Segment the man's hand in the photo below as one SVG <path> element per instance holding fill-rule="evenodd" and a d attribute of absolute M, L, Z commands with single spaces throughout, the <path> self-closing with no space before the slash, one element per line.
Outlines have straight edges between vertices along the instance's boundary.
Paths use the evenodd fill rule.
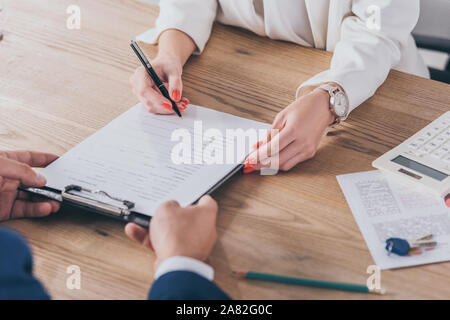
<path fill-rule="evenodd" d="M 197 204 L 183 209 L 176 201 L 169 201 L 162 204 L 157 210 L 150 223 L 150 232 L 143 228 L 131 223 L 127 224 L 125 228 L 125 232 L 129 237 L 154 250 L 157 257 L 155 264 L 155 271 L 161 262 L 170 257 L 175 256 L 181 256 L 190 257 L 204 262 L 209 255 L 217 239 L 216 224 L 216 220 L 218 209 L 217 202 L 207 195 L 202 197 Z"/>
<path fill-rule="evenodd" d="M 54 201 L 44 201 L 34 198 L 27 194 L 17 191 L 20 184 L 32 187 L 41 187 L 46 185 L 46 179 L 37 173 L 30 167 L 45 167 L 56 159 L 57 155 L 27 151 L 16 151 L 0 152 L 0 221 L 16 218 L 33 217 L 42 217 L 59 210 L 60 204 Z"/>

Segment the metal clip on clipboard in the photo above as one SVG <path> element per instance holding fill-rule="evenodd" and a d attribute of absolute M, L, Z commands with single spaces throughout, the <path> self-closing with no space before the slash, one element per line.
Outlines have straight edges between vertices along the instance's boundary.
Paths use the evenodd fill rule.
<path fill-rule="evenodd" d="M 44 188 L 23 187 L 19 187 L 20 190 L 26 192 L 62 203 L 67 203 L 70 205 L 98 213 L 129 222 L 133 222 L 144 227 L 148 227 L 149 223 L 150 217 L 134 211 L 135 203 L 130 201 L 119 198 L 111 195 L 105 191 L 99 190 L 93 190 L 72 184 L 67 186 L 61 191 L 44 187 Z M 97 195 L 101 195 L 117 203 L 117 205 L 112 204 L 88 197 L 89 196 L 95 196 Z"/>
<path fill-rule="evenodd" d="M 114 197 L 110 195 L 106 192 L 101 190 L 92 190 L 76 185 L 70 185 L 65 187 L 64 191 L 61 193 L 62 199 L 79 205 L 88 207 L 99 211 L 104 213 L 109 214 L 120 217 L 127 216 L 131 214 L 131 210 L 136 206 L 133 202 Z M 94 195 L 100 194 L 106 196 L 106 197 L 123 205 L 123 207 L 116 206 L 103 202 L 93 199 L 87 198 L 73 192 L 81 193 L 85 192 L 89 194 Z"/>
<path fill-rule="evenodd" d="M 34 195 L 70 205 L 79 208 L 123 221 L 135 223 L 145 228 L 149 227 L 151 216 L 147 214 L 140 213 L 132 210 L 135 208 L 135 203 L 115 197 L 104 191 L 100 190 L 92 190 L 76 185 L 71 185 L 65 186 L 64 190 L 59 190 L 48 187 L 37 188 L 33 187 L 20 186 L 18 189 L 24 192 L 30 193 Z M 244 164 L 239 164 L 213 186 L 202 195 L 211 194 L 226 181 L 243 168 Z M 118 203 L 118 206 L 114 205 L 81 195 L 83 194 L 93 196 L 102 195 Z M 192 204 L 197 203 L 201 196 L 196 200 Z"/>

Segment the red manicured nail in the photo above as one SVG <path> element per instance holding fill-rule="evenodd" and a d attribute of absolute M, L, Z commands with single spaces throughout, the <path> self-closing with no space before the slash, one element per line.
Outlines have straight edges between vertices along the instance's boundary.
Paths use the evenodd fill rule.
<path fill-rule="evenodd" d="M 448 196 L 445 198 L 445 204 L 448 206 L 446 207 L 450 207 L 450 195 L 446 195 Z"/>
<path fill-rule="evenodd" d="M 259 148 L 260 144 L 261 146 L 262 141 L 258 141 L 258 142 L 254 144 L 252 148 L 255 149 Z"/>
<path fill-rule="evenodd" d="M 190 101 L 186 98 L 183 97 L 182 100 L 184 103 L 189 104 L 190 104 Z"/>
<path fill-rule="evenodd" d="M 163 103 L 162 106 L 163 107 L 166 109 L 171 110 L 172 110 L 172 106 L 166 103 Z"/>
<path fill-rule="evenodd" d="M 173 90 L 172 93 L 172 99 L 175 101 L 179 101 L 181 96 L 180 93 L 180 91 L 178 90 Z"/>
<path fill-rule="evenodd" d="M 256 170 L 255 168 L 251 167 L 246 167 L 248 168 L 244 168 L 243 173 L 246 174 L 250 173 Z"/>

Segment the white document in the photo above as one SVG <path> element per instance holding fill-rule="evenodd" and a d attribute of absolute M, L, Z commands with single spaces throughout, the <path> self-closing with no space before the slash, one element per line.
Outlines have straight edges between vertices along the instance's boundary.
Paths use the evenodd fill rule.
<path fill-rule="evenodd" d="M 41 172 L 48 180 L 47 186 L 62 191 L 65 186 L 73 184 L 92 190 L 102 190 L 115 197 L 134 202 L 135 206 L 134 211 L 151 216 L 160 203 L 170 199 L 177 200 L 181 206 L 190 205 L 214 186 L 241 163 L 250 152 L 252 144 L 271 127 L 269 125 L 194 105 L 190 105 L 181 118 L 176 115 L 152 115 L 140 104 L 138 104 L 69 151 Z M 176 163 L 172 162 L 172 154 L 180 144 L 183 132 L 191 137 L 190 154 L 180 150 L 174 154 L 182 155 L 191 162 Z M 227 139 L 227 130 L 236 130 L 257 132 L 252 139 L 250 134 L 243 147 L 237 139 Z M 222 163 L 211 163 L 215 156 L 224 158 Z M 222 155 L 215 152 L 217 145 L 224 146 Z M 230 149 L 234 145 L 234 158 L 231 162 Z"/>
<path fill-rule="evenodd" d="M 429 193 L 419 185 L 402 183 L 376 170 L 336 176 L 338 181 L 375 262 L 382 269 L 390 269 L 446 261 L 450 260 L 450 209 L 445 205 L 444 200 Z M 416 239 L 432 233 L 438 244 L 434 249 L 424 250 L 419 254 L 400 256 L 391 253 L 388 257 L 385 247 L 385 240 L 391 237 L 407 239 Z"/>

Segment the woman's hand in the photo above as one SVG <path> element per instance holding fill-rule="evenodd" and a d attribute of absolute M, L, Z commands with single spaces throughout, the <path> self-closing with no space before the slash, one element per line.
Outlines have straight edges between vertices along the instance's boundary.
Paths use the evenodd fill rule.
<path fill-rule="evenodd" d="M 278 157 L 278 168 L 283 171 L 289 170 L 299 163 L 314 157 L 327 126 L 334 122 L 334 117 L 329 108 L 329 95 L 325 90 L 317 89 L 299 98 L 287 107 L 276 116 L 272 126 L 272 130 L 265 139 L 257 143 L 256 149 L 248 158 L 244 169 L 244 173 L 249 173 L 267 166 L 272 168 Z"/>
<path fill-rule="evenodd" d="M 37 173 L 30 167 L 44 167 L 55 160 L 58 156 L 50 154 L 27 151 L 10 151 L 8 152 L 0 152 L 0 221 L 17 218 L 32 217 L 42 217 L 59 210 L 60 206 L 59 202 L 38 199 L 17 190 L 20 184 L 32 187 L 41 187 L 46 185 L 46 179 Z"/>
<path fill-rule="evenodd" d="M 151 113 L 164 114 L 170 114 L 174 112 L 170 101 L 162 95 L 157 87 L 146 71 L 145 67 L 141 66 L 136 69 L 134 73 L 130 78 L 130 82 L 132 86 L 133 93 L 137 96 L 139 100 Z M 181 97 L 182 91 L 182 82 L 181 77 L 182 71 L 182 67 L 178 59 L 168 55 L 156 57 L 151 63 L 155 71 L 163 82 L 170 94 L 172 99 L 176 102 L 180 112 L 184 111 L 189 103 L 187 99 Z"/>
<path fill-rule="evenodd" d="M 181 31 L 173 29 L 165 30 L 161 35 L 159 39 L 158 54 L 156 58 L 150 61 L 155 71 L 163 82 L 170 94 L 172 99 L 176 102 L 180 112 L 184 111 L 189 103 L 187 99 L 182 97 L 183 86 L 181 77 L 183 67 L 187 60 L 196 48 L 195 44 L 189 36 Z M 132 76 L 130 77 L 130 81 L 133 88 L 133 92 L 151 113 L 166 114 L 175 113 L 172 109 L 171 102 L 162 95 L 148 74 L 143 66 L 137 68 Z"/>

